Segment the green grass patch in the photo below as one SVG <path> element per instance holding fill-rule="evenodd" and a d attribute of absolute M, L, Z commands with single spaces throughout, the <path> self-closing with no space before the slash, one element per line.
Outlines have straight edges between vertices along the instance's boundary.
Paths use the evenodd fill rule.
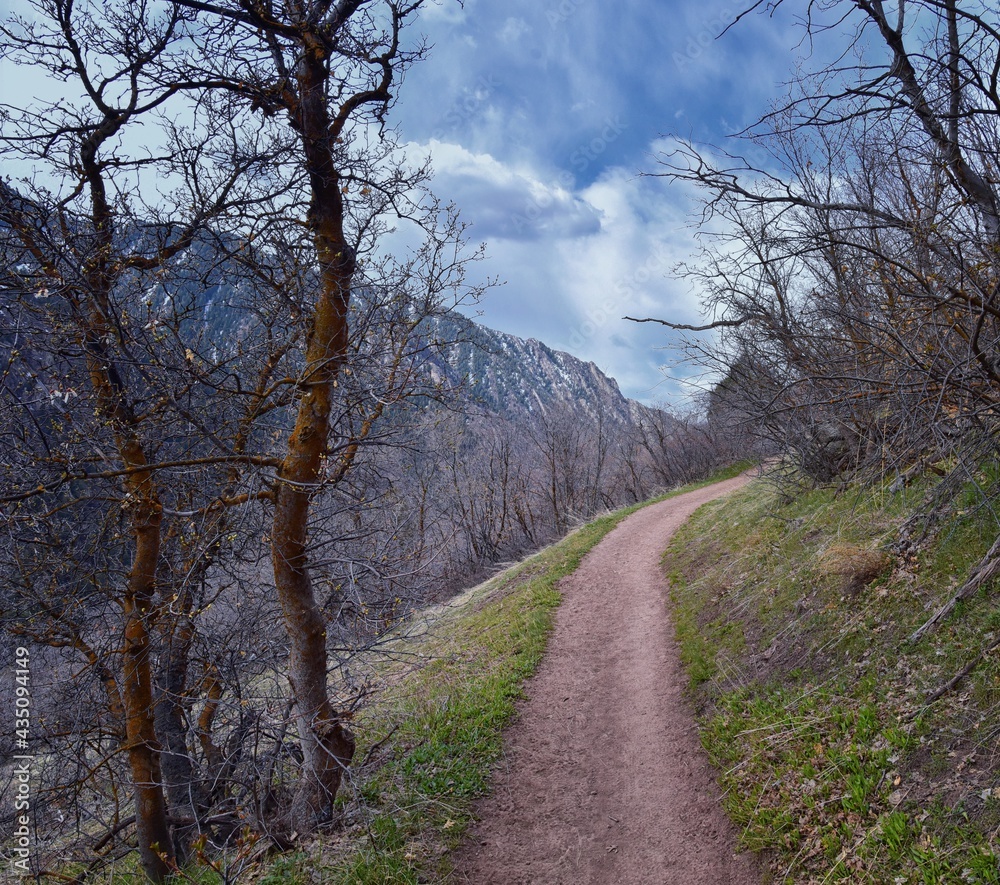
<path fill-rule="evenodd" d="M 943 699 L 927 707 L 925 697 L 968 663 L 1000 627 L 1000 606 L 989 591 L 966 603 L 937 631 L 913 646 L 905 639 L 945 599 L 988 548 L 998 529 L 986 510 L 976 507 L 974 489 L 958 500 L 954 515 L 918 546 L 902 552 L 896 543 L 915 506 L 929 491 L 926 485 L 893 495 L 886 487 L 821 489 L 763 480 L 724 500 L 704 506 L 676 535 L 663 561 L 671 581 L 674 619 L 692 694 L 700 714 L 702 742 L 719 771 L 725 805 L 748 848 L 767 851 L 775 882 L 927 883 L 999 882 L 1000 790 L 994 799 L 996 742 L 1000 731 L 1000 663 L 989 658 Z"/>

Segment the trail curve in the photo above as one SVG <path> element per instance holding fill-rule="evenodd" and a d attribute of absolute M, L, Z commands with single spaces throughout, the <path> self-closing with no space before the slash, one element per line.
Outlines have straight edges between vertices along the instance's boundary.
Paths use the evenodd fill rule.
<path fill-rule="evenodd" d="M 563 596 L 545 658 L 528 684 L 518 720 L 505 737 L 505 760 L 497 771 L 494 795 L 477 806 L 479 821 L 453 859 L 456 868 L 451 882 L 478 885 L 599 885 L 751 885 L 762 880 L 754 858 L 735 852 L 737 835 L 722 810 L 716 780 L 700 745 L 692 712 L 682 690 L 687 680 L 681 668 L 666 602 L 667 587 L 659 560 L 673 532 L 702 504 L 739 488 L 749 479 L 745 475 L 650 505 L 627 518 L 586 556 L 577 571 L 560 583 Z"/>

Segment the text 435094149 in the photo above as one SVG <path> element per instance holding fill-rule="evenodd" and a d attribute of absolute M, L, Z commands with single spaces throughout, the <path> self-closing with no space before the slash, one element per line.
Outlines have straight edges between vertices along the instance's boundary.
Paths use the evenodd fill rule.
<path fill-rule="evenodd" d="M 31 700 L 30 687 L 29 653 L 26 648 L 20 647 L 15 650 L 15 680 L 14 727 L 15 745 L 20 754 L 14 756 L 15 768 L 13 773 L 15 822 L 14 837 L 13 866 L 17 874 L 26 874 L 30 872 L 29 864 L 31 851 L 30 813 L 31 799 L 31 763 L 34 758 L 26 754 L 29 745 Z"/>

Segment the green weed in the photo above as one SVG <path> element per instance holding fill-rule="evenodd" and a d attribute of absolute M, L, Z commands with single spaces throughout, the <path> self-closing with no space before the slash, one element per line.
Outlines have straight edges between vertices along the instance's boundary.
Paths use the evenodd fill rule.
<path fill-rule="evenodd" d="M 997 533 L 994 519 L 976 506 L 974 489 L 960 502 L 955 516 L 920 546 L 901 556 L 891 547 L 914 504 L 928 493 L 926 485 L 893 496 L 884 487 L 843 490 L 778 487 L 765 481 L 701 510 L 675 537 L 663 561 L 671 582 L 674 619 L 693 696 L 701 712 L 702 741 L 719 771 L 726 809 L 740 828 L 746 847 L 769 850 L 775 881 L 876 883 L 997 882 L 996 836 L 1000 816 L 976 797 L 995 783 L 989 764 L 976 765 L 976 752 L 991 754 L 988 736 L 1000 733 L 1000 664 L 989 658 L 956 690 L 927 708 L 924 697 L 965 665 L 1000 627 L 1000 607 L 990 591 L 968 601 L 934 634 L 913 647 L 905 640 L 981 557 Z M 944 796 L 965 796 L 961 809 L 948 809 Z"/>

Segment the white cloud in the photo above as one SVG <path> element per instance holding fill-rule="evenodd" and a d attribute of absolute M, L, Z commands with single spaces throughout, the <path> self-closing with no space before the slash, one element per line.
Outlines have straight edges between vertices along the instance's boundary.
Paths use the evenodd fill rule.
<path fill-rule="evenodd" d="M 557 243 L 553 259 L 559 263 L 560 290 L 566 300 L 566 324 L 554 333 L 550 343 L 596 363 L 615 378 L 630 395 L 645 399 L 655 398 L 654 383 L 660 380 L 659 364 L 666 358 L 658 349 L 671 340 L 663 326 L 631 323 L 622 317 L 660 317 L 688 323 L 698 317 L 699 305 L 686 283 L 673 276 L 674 266 L 689 255 L 693 244 L 686 222 L 686 208 L 676 196 L 655 180 L 637 178 L 629 169 L 610 168 L 580 194 L 603 213 L 602 229 L 596 236 Z"/>
<path fill-rule="evenodd" d="M 530 29 L 528 24 L 523 18 L 515 17 L 509 17 L 504 23 L 497 37 L 501 42 L 509 44 L 518 42 L 529 33 Z"/>
<path fill-rule="evenodd" d="M 534 171 L 505 164 L 488 154 L 472 152 L 458 145 L 432 140 L 428 146 L 435 172 L 435 193 L 460 205 L 466 219 L 474 225 L 474 236 L 516 240 L 547 239 L 583 236 L 597 232 L 601 224 L 600 212 L 596 207 L 567 189 L 573 179 L 567 174 L 557 179 L 547 178 Z"/>
<path fill-rule="evenodd" d="M 568 172 L 554 177 L 534 167 L 505 163 L 486 153 L 475 153 L 455 144 L 430 142 L 435 172 L 434 190 L 441 196 L 456 200 L 466 220 L 472 222 L 471 237 L 488 240 L 490 260 L 478 270 L 485 276 L 502 276 L 507 284 L 489 292 L 480 307 L 484 324 L 523 337 L 534 337 L 592 363 L 617 379 L 627 395 L 650 401 L 666 397 L 661 363 L 670 359 L 661 349 L 671 338 L 663 326 L 625 322 L 623 316 L 657 316 L 684 322 L 697 321 L 700 310 L 686 283 L 670 278 L 674 265 L 688 256 L 694 242 L 687 221 L 686 193 L 671 191 L 662 179 L 638 178 L 630 168 L 610 167 L 589 185 L 576 189 Z"/>
<path fill-rule="evenodd" d="M 744 7 L 735 0 L 682 0 L 668 4 L 647 0 L 625 5 L 592 4 L 576 0 L 510 0 L 500 5 L 474 1 L 476 10 L 445 18 L 440 6 L 427 24 L 435 51 L 409 74 L 400 104 L 402 133 L 408 140 L 430 146 L 436 171 L 434 191 L 458 204 L 474 238 L 488 240 L 490 260 L 481 266 L 482 275 L 504 277 L 509 284 L 487 295 L 482 306 L 486 324 L 525 337 L 534 337 L 596 363 L 633 396 L 654 400 L 663 377 L 658 366 L 675 358 L 659 349 L 672 338 L 663 326 L 623 322 L 625 313 L 695 323 L 703 318 L 688 282 L 671 277 L 671 268 L 697 251 L 692 229 L 688 227 L 689 190 L 656 178 L 635 178 L 638 168 L 655 169 L 653 157 L 672 144 L 658 138 L 676 126 L 682 136 L 719 144 L 766 111 L 765 101 L 790 73 L 798 37 L 788 26 L 789 15 L 751 15 L 722 39 L 715 39 Z"/>

